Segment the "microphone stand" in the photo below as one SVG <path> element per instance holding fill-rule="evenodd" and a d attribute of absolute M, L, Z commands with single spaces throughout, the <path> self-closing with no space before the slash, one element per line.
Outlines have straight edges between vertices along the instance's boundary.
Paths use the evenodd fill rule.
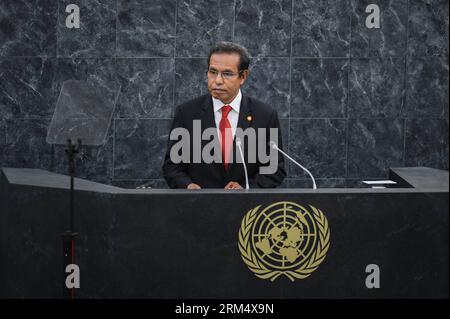
<path fill-rule="evenodd" d="M 241 146 L 241 142 L 240 138 L 236 138 L 236 144 L 238 147 L 239 151 L 242 161 L 244 169 L 246 184 L 246 185 L 245 189 L 248 190 L 250 189 L 249 185 L 248 176 L 247 168 L 245 162 L 243 152 Z"/>
<path fill-rule="evenodd" d="M 63 299 L 74 299 L 74 288 L 69 289 L 66 285 L 66 269 L 67 265 L 75 263 L 75 237 L 79 234 L 74 231 L 74 185 L 75 163 L 75 159 L 81 149 L 81 140 L 77 139 L 78 145 L 72 144 L 71 139 L 67 139 L 67 147 L 65 152 L 68 157 L 69 166 L 70 184 L 70 211 L 69 230 L 67 230 L 62 234 L 63 262 Z"/>
<path fill-rule="evenodd" d="M 277 150 L 278 151 L 294 163 L 298 166 L 308 174 L 312 180 L 313 184 L 313 189 L 317 189 L 316 183 L 314 178 L 310 171 L 304 167 L 287 154 L 285 152 L 278 148 L 278 147 L 275 142 L 271 141 L 270 144 L 272 148 Z"/>

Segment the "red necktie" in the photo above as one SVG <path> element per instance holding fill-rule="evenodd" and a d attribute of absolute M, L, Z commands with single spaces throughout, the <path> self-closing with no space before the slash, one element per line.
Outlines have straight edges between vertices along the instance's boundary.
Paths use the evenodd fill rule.
<path fill-rule="evenodd" d="M 224 105 L 221 109 L 222 113 L 222 117 L 219 126 L 221 136 L 220 140 L 221 142 L 222 160 L 226 171 L 228 169 L 229 159 L 232 148 L 233 141 L 231 125 L 227 117 L 232 108 L 230 105 Z"/>

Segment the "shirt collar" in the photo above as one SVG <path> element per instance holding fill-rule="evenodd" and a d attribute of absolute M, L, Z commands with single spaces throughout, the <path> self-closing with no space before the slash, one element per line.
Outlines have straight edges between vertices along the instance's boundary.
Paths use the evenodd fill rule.
<path fill-rule="evenodd" d="M 237 95 L 232 102 L 227 105 L 230 105 L 231 106 L 233 110 L 239 113 L 240 109 L 240 106 L 242 98 L 242 94 L 240 88 Z M 220 111 L 220 110 L 225 104 L 221 101 L 220 100 L 213 97 L 212 98 L 213 102 L 214 112 Z"/>

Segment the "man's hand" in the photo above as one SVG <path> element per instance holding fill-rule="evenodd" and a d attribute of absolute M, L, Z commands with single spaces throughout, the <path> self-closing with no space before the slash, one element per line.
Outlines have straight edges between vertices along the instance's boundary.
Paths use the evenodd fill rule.
<path fill-rule="evenodd" d="M 201 189 L 201 188 L 198 184 L 192 183 L 190 183 L 187 187 L 187 189 Z"/>
<path fill-rule="evenodd" d="M 228 183 L 224 188 L 225 189 L 243 189 L 243 187 L 239 184 L 236 182 L 232 181 Z"/>

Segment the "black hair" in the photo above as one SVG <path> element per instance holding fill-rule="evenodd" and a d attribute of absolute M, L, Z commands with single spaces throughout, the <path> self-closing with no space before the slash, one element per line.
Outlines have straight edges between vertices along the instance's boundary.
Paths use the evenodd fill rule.
<path fill-rule="evenodd" d="M 246 48 L 240 45 L 235 43 L 222 41 L 213 46 L 210 51 L 208 58 L 208 66 L 209 68 L 210 60 L 212 54 L 221 53 L 235 53 L 239 55 L 240 59 L 239 67 L 239 71 L 247 70 L 248 69 L 250 64 L 250 60 L 248 52 Z"/>

